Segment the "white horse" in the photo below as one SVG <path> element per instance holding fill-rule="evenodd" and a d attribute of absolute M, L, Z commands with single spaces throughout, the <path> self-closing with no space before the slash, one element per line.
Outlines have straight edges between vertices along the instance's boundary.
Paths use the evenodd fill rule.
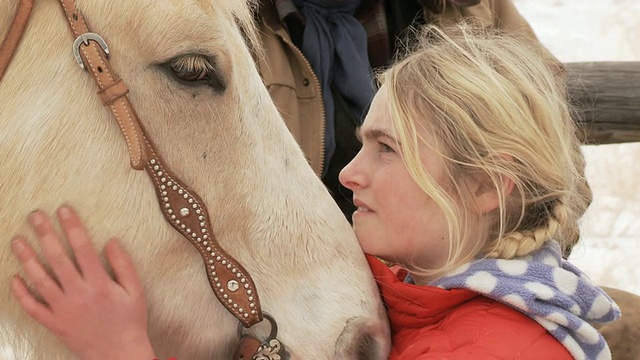
<path fill-rule="evenodd" d="M 172 170 L 203 198 L 210 211 L 212 227 L 221 245 L 247 269 L 256 284 L 262 307 L 278 321 L 278 335 L 292 359 L 384 359 L 389 351 L 388 328 L 376 287 L 352 230 L 311 168 L 274 107 L 258 75 L 249 45 L 256 39 L 249 3 L 238 0 L 79 0 L 77 5 L 95 33 L 102 35 L 111 49 L 111 68 L 130 86 L 129 96 L 147 132 Z M 238 322 L 218 301 L 210 289 L 199 253 L 164 220 L 147 174 L 130 169 L 127 147 L 113 115 L 102 105 L 91 77 L 77 66 L 71 53 L 73 37 L 57 0 L 36 0 L 28 27 L 0 87 L 0 358 L 31 359 L 67 359 L 72 357 L 51 334 L 26 316 L 10 293 L 9 278 L 21 268 L 10 252 L 10 240 L 16 233 L 28 233 L 24 216 L 37 207 L 49 212 L 65 202 L 78 209 L 100 251 L 109 236 L 118 235 L 138 265 L 148 298 L 150 317 L 150 338 L 159 357 L 176 356 L 180 359 L 229 359 L 238 343 L 236 332 Z M 0 40 L 5 36 L 19 0 L 3 0 L 0 5 Z M 248 331 L 263 339 L 269 333 L 269 325 L 261 323 Z"/>

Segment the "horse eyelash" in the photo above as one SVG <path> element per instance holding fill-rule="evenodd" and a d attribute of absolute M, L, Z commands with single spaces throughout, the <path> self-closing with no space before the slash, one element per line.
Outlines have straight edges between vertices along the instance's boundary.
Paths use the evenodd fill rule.
<path fill-rule="evenodd" d="M 188 86 L 198 86 L 202 84 L 206 84 L 211 87 L 219 93 L 226 91 L 226 83 L 222 75 L 219 70 L 215 65 L 215 60 L 203 55 L 195 54 L 190 54 L 175 58 L 165 63 L 166 67 L 170 71 L 177 81 Z M 206 72 L 206 77 L 202 79 L 197 79 L 189 80 L 180 78 L 177 74 L 181 73 L 202 72 L 202 71 Z"/>
<path fill-rule="evenodd" d="M 211 62 L 203 56 L 197 56 L 185 56 L 175 59 L 170 62 L 171 67 L 176 71 L 182 72 L 201 71 L 205 71 L 209 73 L 215 72 L 215 69 Z"/>

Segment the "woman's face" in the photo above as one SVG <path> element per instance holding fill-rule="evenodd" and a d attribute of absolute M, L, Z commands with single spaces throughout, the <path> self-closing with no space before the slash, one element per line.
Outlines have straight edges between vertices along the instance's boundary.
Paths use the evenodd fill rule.
<path fill-rule="evenodd" d="M 340 173 L 340 182 L 346 187 L 353 191 L 353 201 L 357 208 L 353 215 L 353 226 L 360 244 L 364 252 L 394 263 L 400 264 L 410 269 L 414 265 L 424 269 L 436 269 L 447 261 L 448 253 L 448 230 L 443 213 L 430 196 L 425 193 L 411 177 L 400 154 L 400 145 L 394 132 L 387 104 L 387 90 L 384 85 L 374 98 L 371 108 L 360 131 L 363 147 L 357 155 Z M 424 166 L 434 180 L 445 189 L 445 166 L 439 155 L 426 146 L 421 145 L 420 154 Z"/>

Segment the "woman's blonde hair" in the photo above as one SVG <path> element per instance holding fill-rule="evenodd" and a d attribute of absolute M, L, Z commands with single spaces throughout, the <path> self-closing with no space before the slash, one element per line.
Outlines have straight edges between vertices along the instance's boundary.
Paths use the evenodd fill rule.
<path fill-rule="evenodd" d="M 430 272 L 441 274 L 477 255 L 506 259 L 528 255 L 552 238 L 567 246 L 563 239 L 573 240 L 578 234 L 578 219 L 587 207 L 586 195 L 582 189 L 586 181 L 581 177 L 583 161 L 562 78 L 558 76 L 558 62 L 540 45 L 519 37 L 462 23 L 445 29 L 429 26 L 422 31 L 411 51 L 379 77 L 389 93 L 389 109 L 396 133 L 403 146 L 401 152 L 411 175 L 424 191 L 429 194 L 442 210 L 448 223 L 450 242 L 449 261 L 444 268 Z M 499 196 L 499 207 L 486 215 L 476 215 L 465 206 L 465 199 L 472 196 L 469 179 L 489 178 L 491 187 Z M 425 145 L 439 153 L 444 160 L 450 188 L 446 190 L 431 178 L 420 158 L 419 144 Z M 466 225 L 479 218 L 487 229 L 469 229 Z M 504 176 L 514 182 L 513 192 L 508 194 L 502 180 Z M 470 244 L 473 248 L 470 254 L 463 252 Z"/>

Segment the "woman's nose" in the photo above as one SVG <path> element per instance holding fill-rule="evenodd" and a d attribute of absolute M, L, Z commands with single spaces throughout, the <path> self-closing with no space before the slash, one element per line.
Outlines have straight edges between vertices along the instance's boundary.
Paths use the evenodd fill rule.
<path fill-rule="evenodd" d="M 363 186 L 364 182 L 364 175 L 359 164 L 361 152 L 359 152 L 354 159 L 353 159 L 340 171 L 339 176 L 339 180 L 342 185 L 347 188 L 353 191 L 358 188 Z"/>

